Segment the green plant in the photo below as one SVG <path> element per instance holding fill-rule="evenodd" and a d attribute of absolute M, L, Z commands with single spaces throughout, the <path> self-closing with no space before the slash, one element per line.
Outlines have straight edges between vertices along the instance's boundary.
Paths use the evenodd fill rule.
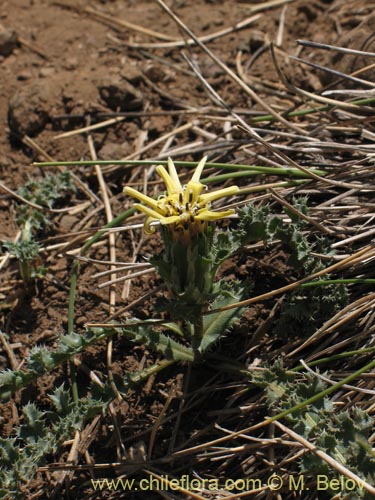
<path fill-rule="evenodd" d="M 38 345 L 31 350 L 21 370 L 11 370 L 0 373 L 0 398 L 6 401 L 17 391 L 66 362 L 73 368 L 72 358 L 100 340 L 121 334 L 132 342 L 143 345 L 162 356 L 161 360 L 141 371 L 115 378 L 116 391 L 126 395 L 131 386 L 177 362 L 197 363 L 205 358 L 218 360 L 221 368 L 252 378 L 244 366 L 211 352 L 214 346 L 232 327 L 244 311 L 236 305 L 253 284 L 219 278 L 220 267 L 244 246 L 254 241 L 278 239 L 282 241 L 298 271 L 315 269 L 319 262 L 311 257 L 312 243 L 304 236 L 301 223 L 296 220 L 290 225 L 284 223 L 282 218 L 271 215 L 268 206 L 257 207 L 248 205 L 238 211 L 239 219 L 235 228 L 220 229 L 209 223 L 235 213 L 232 209 L 214 213 L 210 204 L 221 197 L 237 194 L 238 190 L 236 186 L 208 193 L 204 192 L 205 186 L 199 181 L 205 162 L 203 158 L 189 183 L 182 187 L 172 161 L 169 161 L 169 172 L 160 166 L 157 170 L 166 184 L 167 192 L 155 200 L 128 187 L 124 191 L 146 204 L 136 204 L 136 208 L 146 214 L 145 230 L 152 233 L 155 222 L 159 222 L 164 249 L 150 260 L 166 285 L 167 293 L 156 306 L 170 317 L 165 321 L 140 321 L 135 318 L 125 324 L 89 329 L 84 333 L 73 333 L 74 292 L 78 271 L 74 271 L 71 290 L 68 334 L 61 336 L 54 351 Z M 5 453 L 1 460 L 7 470 L 12 462 L 6 457 L 14 457 L 18 464 L 13 475 L 9 475 L 4 491 L 18 491 L 17 481 L 22 478 L 21 482 L 45 460 L 47 455 L 55 452 L 66 433 L 83 426 L 85 420 L 97 410 L 101 402 L 105 406 L 114 396 L 113 387 L 105 384 L 103 388 L 91 387 L 91 397 L 80 400 L 77 392 L 72 401 L 62 389 L 52 397 L 53 402 L 59 401 L 53 413 L 46 414 L 31 404 L 25 408 L 23 425 L 15 437 L 4 442 Z M 48 221 L 43 219 L 44 215 L 27 207 L 22 212 L 23 230 L 25 234 L 22 244 L 13 248 L 19 260 L 30 261 L 37 256 L 38 248 L 33 246 L 33 235 Z M 22 194 L 33 202 L 32 192 L 36 193 L 38 203 L 53 203 L 57 196 L 55 191 L 50 201 L 43 198 L 44 188 L 39 189 L 33 184 L 33 189 Z M 117 224 L 133 213 L 133 208 L 117 217 L 106 227 Z M 105 232 L 101 230 L 84 245 L 83 253 Z M 287 402 L 293 409 L 302 399 L 292 399 Z M 298 201 L 299 209 L 305 210 L 306 200 Z M 51 431 L 55 436 L 50 445 L 46 447 Z M 30 470 L 24 460 L 33 464 Z M 315 394 L 319 394 L 319 387 L 314 387 Z M 27 453 L 19 453 L 23 446 Z"/>
<path fill-rule="evenodd" d="M 89 419 L 105 410 L 107 402 L 103 391 L 100 398 L 89 397 L 83 398 L 77 403 L 73 402 L 69 391 L 60 386 L 49 396 L 54 408 L 47 412 L 41 410 L 32 402 L 24 406 L 21 423 L 14 437 L 8 438 L 0 438 L 0 498 L 9 499 L 24 499 L 26 492 L 25 485 L 35 474 L 38 467 L 44 464 L 48 456 L 56 453 L 63 442 L 70 437 L 75 430 L 80 430 Z"/>
<path fill-rule="evenodd" d="M 29 289 L 35 278 L 41 275 L 40 267 L 38 269 L 38 260 L 40 248 L 38 243 L 30 239 L 22 239 L 16 243 L 10 242 L 4 243 L 4 247 L 8 250 L 10 254 L 18 260 L 20 273 L 22 279 L 26 288 Z"/>
<path fill-rule="evenodd" d="M 286 210 L 291 219 L 291 224 L 284 223 L 281 218 L 271 214 L 268 204 L 258 208 L 252 205 L 248 205 L 238 211 L 240 219 L 237 231 L 233 232 L 232 237 L 242 245 L 256 241 L 263 240 L 266 244 L 276 239 L 280 240 L 283 248 L 288 257 L 288 264 L 303 277 L 321 270 L 323 266 L 321 259 L 313 254 L 333 255 L 329 240 L 323 237 L 313 235 L 305 236 L 306 223 L 290 211 Z M 273 333 L 280 338 L 284 339 L 302 335 L 306 337 L 313 333 L 320 325 L 347 304 L 348 292 L 344 282 L 330 283 L 325 282 L 324 286 L 310 287 L 301 287 L 289 294 L 283 301 L 278 319 L 273 328 Z M 302 214 L 307 214 L 307 199 L 303 197 L 294 200 L 293 204 Z"/>
<path fill-rule="evenodd" d="M 294 431 L 341 464 L 370 484 L 374 484 L 375 478 L 375 455 L 369 441 L 373 424 L 373 420 L 362 410 L 356 406 L 352 406 L 348 411 L 336 411 L 333 402 L 326 396 L 307 406 L 302 404 L 300 408 L 285 417 Z M 325 390 L 327 386 L 315 375 L 307 373 L 303 378 L 296 378 L 296 374 L 288 373 L 281 362 L 278 362 L 261 374 L 254 377 L 255 382 L 265 387 L 268 404 L 272 413 L 279 413 L 303 403 L 310 398 Z M 317 455 L 307 451 L 299 460 L 300 471 L 306 475 L 311 475 L 312 482 L 318 474 L 339 478 L 339 474 Z M 339 498 L 362 499 L 370 500 L 373 496 L 363 488 L 357 487 L 354 492 L 343 489 L 339 494 Z"/>
<path fill-rule="evenodd" d="M 216 321 L 209 321 L 204 319 L 204 314 L 212 308 L 214 299 L 218 299 L 223 307 L 241 299 L 243 288 L 235 282 L 225 284 L 216 280 L 217 273 L 221 265 L 235 249 L 234 239 L 227 249 L 223 249 L 224 233 L 207 223 L 224 218 L 234 213 L 233 209 L 217 212 L 211 211 L 211 203 L 215 200 L 238 193 L 239 187 L 233 186 L 216 191 L 204 193 L 205 186 L 199 181 L 206 161 L 206 156 L 198 165 L 191 179 L 185 186 L 181 185 L 174 164 L 170 158 L 168 162 L 168 171 L 162 166 L 157 166 L 157 171 L 165 183 L 168 192 L 155 200 L 129 187 L 125 187 L 124 191 L 144 203 L 134 206 L 148 216 L 144 226 L 146 232 L 153 232 L 152 222 L 160 221 L 164 249 L 161 254 L 151 259 L 151 263 L 155 266 L 166 285 L 169 292 L 168 303 L 164 300 L 163 305 L 171 315 L 173 320 L 183 321 L 181 334 L 192 346 L 196 360 L 200 359 L 202 353 L 237 320 L 238 314 L 225 314 L 219 319 L 220 313 L 216 313 Z"/>
<path fill-rule="evenodd" d="M 5 242 L 4 246 L 12 256 L 18 260 L 20 273 L 22 279 L 26 290 L 30 293 L 35 279 L 43 276 L 45 271 L 41 265 L 40 252 L 40 246 L 36 241 L 37 233 L 44 228 L 49 226 L 49 220 L 45 211 L 36 209 L 33 205 L 36 205 L 50 209 L 58 199 L 63 197 L 68 193 L 74 191 L 75 187 L 67 170 L 56 175 L 46 175 L 46 177 L 39 181 L 31 179 L 25 186 L 19 188 L 18 193 L 22 198 L 32 203 L 32 205 L 27 204 L 22 204 L 17 207 L 17 222 L 21 228 L 20 239 L 16 242 Z"/>
<path fill-rule="evenodd" d="M 66 170 L 57 174 L 48 174 L 43 178 L 39 180 L 34 179 L 30 179 L 25 185 L 20 187 L 17 192 L 21 197 L 30 202 L 41 207 L 52 208 L 58 200 L 75 191 L 75 186 L 73 182 L 69 171 Z M 25 225 L 29 220 L 33 230 L 37 230 L 49 225 L 49 221 L 46 212 L 38 210 L 27 204 L 24 204 L 17 207 L 17 220 L 20 226 Z"/>

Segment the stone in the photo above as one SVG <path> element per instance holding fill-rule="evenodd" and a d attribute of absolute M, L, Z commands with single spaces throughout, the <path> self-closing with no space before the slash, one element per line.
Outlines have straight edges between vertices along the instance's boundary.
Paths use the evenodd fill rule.
<path fill-rule="evenodd" d="M 124 147 L 120 144 L 115 143 L 111 142 L 107 142 L 100 150 L 100 155 L 101 159 L 106 160 L 114 160 L 121 159 L 124 155 L 125 154 Z"/>
<path fill-rule="evenodd" d="M 145 66 L 144 71 L 145 75 L 153 82 L 156 83 L 164 80 L 166 76 L 166 72 L 165 71 L 161 66 L 156 64 L 152 62 L 150 62 Z"/>
<path fill-rule="evenodd" d="M 4 26 L 0 24 L 0 55 L 5 57 L 9 55 L 18 44 L 18 38 L 17 33 L 13 30 L 5 28 Z"/>
<path fill-rule="evenodd" d="M 68 57 L 64 63 L 63 61 L 63 65 L 64 69 L 69 70 L 67 71 L 71 71 L 76 70 L 79 64 L 78 59 L 75 57 Z"/>
<path fill-rule="evenodd" d="M 132 84 L 135 85 L 139 84 L 143 79 L 143 74 L 141 70 L 136 66 L 135 65 L 125 64 L 123 68 L 121 69 L 120 74 L 120 75 Z"/>
<path fill-rule="evenodd" d="M 20 136 L 27 135 L 34 136 L 43 130 L 49 119 L 48 108 L 48 95 L 45 87 L 37 83 L 33 83 L 15 93 L 10 100 L 8 106 L 8 123 L 11 131 Z"/>
<path fill-rule="evenodd" d="M 31 79 L 32 77 L 32 73 L 30 71 L 26 70 L 24 70 L 17 74 L 17 80 L 21 81 L 25 81 Z"/>
<path fill-rule="evenodd" d="M 55 69 L 52 67 L 44 67 L 40 69 L 39 74 L 38 76 L 41 78 L 46 78 L 54 74 L 55 73 Z"/>
<path fill-rule="evenodd" d="M 111 75 L 103 78 L 99 83 L 98 88 L 100 96 L 107 105 L 113 110 L 128 111 L 141 110 L 143 103 L 143 97 L 140 91 L 135 88 L 130 82 L 118 75 Z"/>

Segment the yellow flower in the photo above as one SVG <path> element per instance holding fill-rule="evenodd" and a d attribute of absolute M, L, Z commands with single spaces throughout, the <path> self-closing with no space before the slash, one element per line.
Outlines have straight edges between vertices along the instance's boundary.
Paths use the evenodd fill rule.
<path fill-rule="evenodd" d="M 156 170 L 165 183 L 167 193 L 156 200 L 145 195 L 130 187 L 125 187 L 124 192 L 145 204 L 135 204 L 136 208 L 148 216 L 145 222 L 144 227 L 146 233 L 152 233 L 151 222 L 159 220 L 162 225 L 169 225 L 173 231 L 184 232 L 188 231 L 192 235 L 205 229 L 207 221 L 215 221 L 236 213 L 233 209 L 217 212 L 210 210 L 211 202 L 224 197 L 233 195 L 240 190 L 236 185 L 208 193 L 202 193 L 206 186 L 199 181 L 207 159 L 205 156 L 198 164 L 190 181 L 185 185 L 181 185 L 175 166 L 171 158 L 168 159 L 168 172 L 163 166 L 159 165 Z"/>

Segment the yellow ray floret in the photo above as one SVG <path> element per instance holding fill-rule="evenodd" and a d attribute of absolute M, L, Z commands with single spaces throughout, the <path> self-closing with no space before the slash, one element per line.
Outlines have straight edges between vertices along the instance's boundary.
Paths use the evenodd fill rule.
<path fill-rule="evenodd" d="M 240 189 L 236 186 L 229 187 L 209 193 L 201 193 L 207 187 L 199 181 L 207 159 L 208 158 L 204 156 L 197 166 L 190 181 L 186 185 L 182 186 L 173 162 L 169 157 L 168 162 L 168 172 L 163 166 L 159 165 L 156 170 L 165 183 L 167 194 L 160 196 L 158 200 L 149 197 L 141 193 L 130 187 L 125 187 L 123 191 L 144 204 L 136 203 L 135 207 L 148 216 L 144 225 L 144 228 L 147 233 L 153 232 L 151 226 L 152 222 L 157 221 L 164 225 L 170 225 L 172 230 L 185 232 L 188 230 L 193 234 L 200 232 L 200 225 L 205 222 L 218 220 L 235 213 L 233 209 L 217 212 L 210 210 L 212 202 L 221 198 L 236 194 Z"/>

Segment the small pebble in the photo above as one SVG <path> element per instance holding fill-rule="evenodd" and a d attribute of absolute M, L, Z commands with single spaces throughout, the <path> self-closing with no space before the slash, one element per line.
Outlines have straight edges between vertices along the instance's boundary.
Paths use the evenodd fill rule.
<path fill-rule="evenodd" d="M 121 77 L 125 78 L 126 80 L 135 85 L 139 83 L 143 80 L 143 75 L 141 70 L 137 67 L 133 65 L 126 64 L 121 70 L 120 73 Z"/>
<path fill-rule="evenodd" d="M 71 71 L 77 69 L 78 65 L 78 61 L 77 58 L 73 57 L 70 57 L 66 59 L 66 60 L 63 64 L 64 69 Z"/>
<path fill-rule="evenodd" d="M 141 109 L 143 104 L 143 97 L 140 91 L 133 86 L 130 82 L 122 78 L 118 75 L 108 75 L 99 82 L 98 88 L 100 96 L 109 107 L 114 110 L 120 109 L 122 111 L 129 111 Z"/>
<path fill-rule="evenodd" d="M 39 73 L 39 77 L 44 78 L 46 78 L 50 76 L 55 72 L 54 68 L 50 67 L 44 67 L 40 69 Z"/>
<path fill-rule="evenodd" d="M 110 142 L 108 142 L 101 148 L 100 153 L 100 157 L 103 159 L 120 159 L 124 156 L 125 152 L 124 149 L 121 144 L 114 143 Z"/>
<path fill-rule="evenodd" d="M 32 78 L 32 73 L 29 71 L 25 70 L 21 72 L 17 75 L 17 80 L 22 81 L 28 80 Z"/>
<path fill-rule="evenodd" d="M 76 325 L 82 327 L 87 323 L 87 318 L 85 316 L 82 316 L 78 317 L 75 321 Z"/>
<path fill-rule="evenodd" d="M 144 69 L 145 75 L 153 82 L 158 82 L 164 80 L 166 73 L 164 69 L 159 65 L 152 63 L 150 64 L 146 64 L 145 68 Z"/>

